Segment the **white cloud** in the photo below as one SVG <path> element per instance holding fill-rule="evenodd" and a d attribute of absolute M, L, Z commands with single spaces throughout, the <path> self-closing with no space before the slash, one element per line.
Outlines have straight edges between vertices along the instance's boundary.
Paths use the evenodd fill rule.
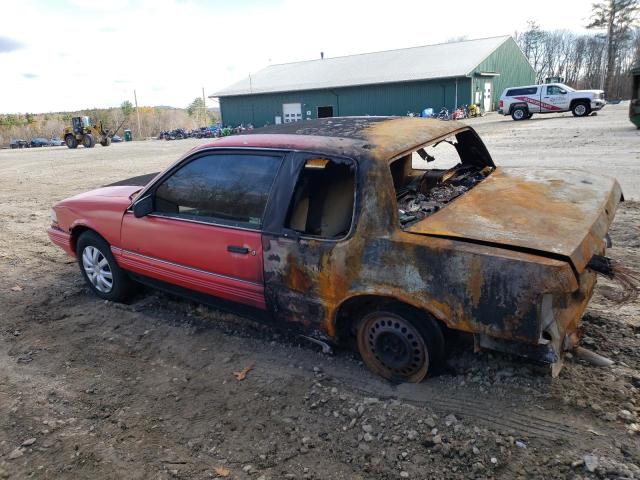
<path fill-rule="evenodd" d="M 544 28 L 581 30 L 589 17 L 590 2 L 539 0 L 529 12 L 517 2 L 502 0 L 466 1 L 438 3 L 421 0 L 390 1 L 368 0 L 305 2 L 290 0 L 259 2 L 212 2 L 189 0 L 71 0 L 69 4 L 53 6 L 45 2 L 5 2 L 0 20 L 0 30 L 4 36 L 22 44 L 23 48 L 0 55 L 0 112 L 36 112 L 114 106 L 126 99 L 133 101 L 133 88 L 137 90 L 139 104 L 185 106 L 205 88 L 207 95 L 269 64 L 316 58 L 324 51 L 327 57 L 441 42 L 462 35 L 472 38 L 509 34 L 525 28 L 527 20 L 535 20 Z M 34 74 L 37 78 L 24 78 L 24 72 Z"/>

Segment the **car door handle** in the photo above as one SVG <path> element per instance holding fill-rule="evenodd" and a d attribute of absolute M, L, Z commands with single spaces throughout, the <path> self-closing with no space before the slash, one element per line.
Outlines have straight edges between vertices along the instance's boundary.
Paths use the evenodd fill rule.
<path fill-rule="evenodd" d="M 247 254 L 250 252 L 250 249 L 246 247 L 240 246 L 228 245 L 227 247 L 227 251 L 232 253 Z"/>

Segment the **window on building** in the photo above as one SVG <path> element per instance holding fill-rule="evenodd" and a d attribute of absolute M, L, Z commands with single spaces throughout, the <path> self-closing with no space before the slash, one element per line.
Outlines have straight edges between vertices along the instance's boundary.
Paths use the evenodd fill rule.
<path fill-rule="evenodd" d="M 199 157 L 188 163 L 162 182 L 155 192 L 155 213 L 181 218 L 215 222 L 241 222 L 260 227 L 271 188 L 281 161 L 280 157 L 257 155 L 247 155 L 222 154 Z"/>
<path fill-rule="evenodd" d="M 333 106 L 320 106 L 322 107 L 317 107 L 317 118 L 324 118 L 333 117 Z"/>

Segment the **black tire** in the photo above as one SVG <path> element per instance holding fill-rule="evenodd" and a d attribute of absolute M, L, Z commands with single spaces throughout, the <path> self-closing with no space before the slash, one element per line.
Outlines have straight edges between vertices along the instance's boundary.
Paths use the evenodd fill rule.
<path fill-rule="evenodd" d="M 102 146 L 106 147 L 110 146 L 112 141 L 111 137 L 106 137 L 105 139 L 100 142 Z"/>
<path fill-rule="evenodd" d="M 82 143 L 85 148 L 91 148 L 95 147 L 96 142 L 95 137 L 91 134 L 85 134 L 82 139 Z"/>
<path fill-rule="evenodd" d="M 578 117 L 583 117 L 588 116 L 591 112 L 591 108 L 588 102 L 576 102 L 573 106 L 571 110 L 573 116 Z"/>
<path fill-rule="evenodd" d="M 518 121 L 527 119 L 529 114 L 528 108 L 523 106 L 518 106 L 514 107 L 511 113 L 512 118 L 514 121 Z"/>
<path fill-rule="evenodd" d="M 414 383 L 422 381 L 428 373 L 441 363 L 444 357 L 444 337 L 438 324 L 431 316 L 419 313 L 410 308 L 402 306 L 391 306 L 372 312 L 363 317 L 357 328 L 357 343 L 360 354 L 364 362 L 370 370 L 384 378 L 397 383 L 407 382 Z"/>
<path fill-rule="evenodd" d="M 65 144 L 66 144 L 68 148 L 73 149 L 77 148 L 78 144 L 78 143 L 77 139 L 72 135 L 70 134 L 65 137 Z"/>
<path fill-rule="evenodd" d="M 135 284 L 123 269 L 119 267 L 112 254 L 108 243 L 103 238 L 93 231 L 84 231 L 77 240 L 76 252 L 79 268 L 87 284 L 94 294 L 103 299 L 118 302 L 123 302 L 130 298 L 135 292 Z M 102 274 L 103 281 L 89 278 L 90 271 L 94 275 Z M 104 273 L 108 271 L 111 276 L 111 283 L 108 282 L 108 278 Z M 87 266 L 92 263 L 99 266 L 92 269 Z M 99 252 L 99 256 L 92 257 L 94 251 Z M 107 268 L 102 264 L 104 258 Z M 85 254 L 88 261 L 85 265 Z"/>

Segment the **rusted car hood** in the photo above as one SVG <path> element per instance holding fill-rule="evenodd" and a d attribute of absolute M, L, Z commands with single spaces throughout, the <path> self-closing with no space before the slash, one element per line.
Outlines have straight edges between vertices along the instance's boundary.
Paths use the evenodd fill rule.
<path fill-rule="evenodd" d="M 601 251 L 604 238 L 613 219 L 622 194 L 618 182 L 613 178 L 572 170 L 554 170 L 534 171 L 523 168 L 497 168 L 489 177 L 436 213 L 408 227 L 406 231 L 425 235 L 461 239 L 518 249 L 569 260 L 577 271 L 582 271 L 594 253 Z"/>

